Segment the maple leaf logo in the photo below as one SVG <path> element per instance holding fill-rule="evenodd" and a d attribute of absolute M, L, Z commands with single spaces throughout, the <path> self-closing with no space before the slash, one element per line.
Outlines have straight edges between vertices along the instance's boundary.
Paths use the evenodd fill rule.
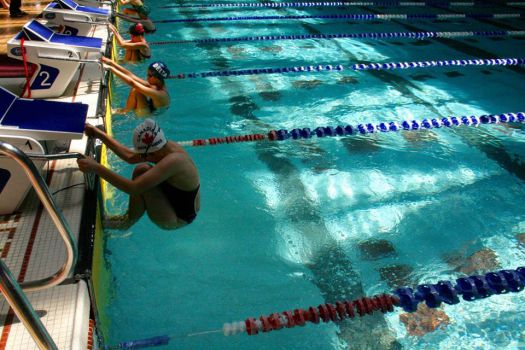
<path fill-rule="evenodd" d="M 147 133 L 143 135 L 142 142 L 146 145 L 151 145 L 153 142 L 155 138 L 152 134 Z"/>

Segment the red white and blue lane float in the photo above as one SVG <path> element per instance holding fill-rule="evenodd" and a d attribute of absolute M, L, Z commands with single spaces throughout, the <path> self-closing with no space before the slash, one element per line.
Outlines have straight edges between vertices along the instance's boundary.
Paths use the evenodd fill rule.
<path fill-rule="evenodd" d="M 191 334 L 185 336 L 203 335 L 221 332 L 226 336 L 230 336 L 244 333 L 250 336 L 296 327 L 303 327 L 309 323 L 316 324 L 341 321 L 358 317 L 362 317 L 378 312 L 384 313 L 392 312 L 397 308 L 401 308 L 406 312 L 415 312 L 420 303 L 424 303 L 430 308 L 436 308 L 444 304 L 452 305 L 457 304 L 462 300 L 469 302 L 475 301 L 496 295 L 520 292 L 525 288 L 525 267 L 518 267 L 517 269 L 503 270 L 459 278 L 454 281 L 439 281 L 434 284 L 421 284 L 413 288 L 408 287 L 395 289 L 391 294 L 383 294 L 351 300 L 341 300 L 334 303 L 324 303 L 319 305 L 273 313 L 255 318 L 249 317 L 242 321 L 224 323 L 221 330 L 200 332 Z M 105 345 L 104 350 L 123 349 L 135 349 L 166 345 L 172 340 L 183 336 L 160 335 L 155 337 L 128 341 L 113 345 Z"/>
<path fill-rule="evenodd" d="M 405 131 L 417 131 L 433 129 L 458 127 L 462 126 L 467 127 L 476 127 L 487 124 L 525 123 L 525 112 L 518 112 L 516 113 L 505 113 L 496 115 L 492 115 L 448 117 L 417 120 L 406 120 L 399 122 L 395 121 L 375 123 L 365 123 L 354 125 L 324 126 L 295 128 L 291 130 L 284 129 L 270 130 L 265 134 L 261 133 L 207 138 L 184 141 L 177 141 L 181 146 L 200 146 L 226 144 L 244 142 L 267 141 L 278 141 L 308 139 L 314 137 L 322 138 L 325 137 L 346 137 L 354 135 L 363 135 L 375 133 L 381 133 Z"/>

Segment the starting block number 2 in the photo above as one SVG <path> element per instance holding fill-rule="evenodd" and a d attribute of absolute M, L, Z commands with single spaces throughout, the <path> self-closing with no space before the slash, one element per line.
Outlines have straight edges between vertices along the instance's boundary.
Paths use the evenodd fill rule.
<path fill-rule="evenodd" d="M 34 90 L 43 89 L 48 89 L 52 86 L 58 75 L 59 71 L 58 69 L 53 67 L 44 65 L 40 65 L 40 69 L 37 74 L 30 88 Z"/>

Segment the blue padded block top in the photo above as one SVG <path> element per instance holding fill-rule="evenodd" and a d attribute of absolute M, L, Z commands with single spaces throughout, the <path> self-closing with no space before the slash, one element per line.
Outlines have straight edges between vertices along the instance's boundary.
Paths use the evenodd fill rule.
<path fill-rule="evenodd" d="M 52 131 L 74 133 L 83 133 L 87 115 L 88 105 L 80 103 L 72 103 L 42 100 L 22 99 L 18 99 L 13 105 L 4 118 L 1 124 L 5 126 L 14 126 L 22 129 Z"/>
<path fill-rule="evenodd" d="M 30 34 L 34 34 L 38 35 L 38 37 L 42 38 L 46 41 L 50 41 L 52 36 L 56 33 L 55 32 L 49 28 L 39 22 L 35 20 L 31 20 L 33 21 L 28 22 L 24 25 L 23 29 L 26 34 L 31 37 L 35 36 Z"/>
<path fill-rule="evenodd" d="M 45 41 L 79 47 L 93 48 L 100 49 L 102 46 L 102 38 L 96 38 L 77 36 L 73 36 L 56 33 L 51 29 L 42 24 L 35 20 L 33 20 L 25 25 L 23 29 L 27 36 L 32 40 L 40 41 L 43 37 Z"/>
<path fill-rule="evenodd" d="M 61 34 L 56 33 L 53 37 L 51 41 L 53 43 L 57 43 L 64 44 L 72 46 L 89 48 L 93 48 L 100 49 L 102 46 L 103 41 L 101 38 L 97 38 L 77 36 L 73 36 Z"/>
<path fill-rule="evenodd" d="M 106 9 L 102 9 L 94 7 L 90 7 L 78 5 L 75 1 L 71 0 L 57 0 L 58 3 L 64 8 L 81 12 L 96 14 L 104 15 L 108 16 L 110 11 Z"/>
<path fill-rule="evenodd" d="M 16 100 L 18 97 L 9 91 L 4 88 L 0 86 L 0 121 L 2 117 L 10 107 L 14 100 Z"/>
<path fill-rule="evenodd" d="M 64 8 L 71 9 L 69 10 L 74 10 L 77 8 L 78 4 L 77 4 L 72 0 L 57 0 L 58 3 Z"/>
<path fill-rule="evenodd" d="M 109 16 L 109 11 L 108 9 L 104 9 L 92 7 L 90 7 L 78 5 L 78 6 L 75 11 L 79 11 L 87 13 L 98 14 L 102 15 Z"/>

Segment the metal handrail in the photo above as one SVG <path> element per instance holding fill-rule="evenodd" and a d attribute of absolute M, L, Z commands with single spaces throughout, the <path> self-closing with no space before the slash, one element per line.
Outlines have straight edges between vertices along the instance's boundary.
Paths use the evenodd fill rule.
<path fill-rule="evenodd" d="M 3 261 L 0 258 L 0 290 L 7 300 L 9 304 L 37 344 L 40 349 L 45 350 L 59 350 L 39 318 L 17 281 Z"/>
<path fill-rule="evenodd" d="M 0 141 L 0 153 L 10 157 L 16 161 L 25 171 L 32 185 L 58 230 L 65 245 L 67 254 L 66 260 L 60 269 L 54 274 L 48 277 L 38 280 L 30 281 L 22 283 L 21 286 L 24 291 L 35 291 L 45 289 L 59 284 L 67 278 L 72 269 L 76 264 L 78 256 L 77 244 L 63 215 L 55 203 L 47 185 L 34 164 L 25 153 L 16 147 L 6 142 Z"/>

